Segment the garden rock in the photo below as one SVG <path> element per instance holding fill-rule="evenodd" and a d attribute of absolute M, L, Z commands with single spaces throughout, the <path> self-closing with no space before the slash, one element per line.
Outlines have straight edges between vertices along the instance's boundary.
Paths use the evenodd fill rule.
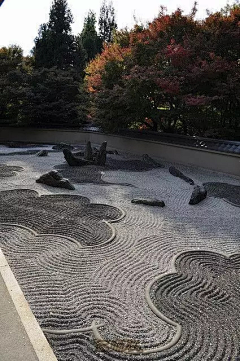
<path fill-rule="evenodd" d="M 190 199 L 189 203 L 190 205 L 194 205 L 199 203 L 207 197 L 207 191 L 205 187 L 203 186 L 195 186 Z"/>
<path fill-rule="evenodd" d="M 194 181 L 190 178 L 186 176 L 180 171 L 174 167 L 172 165 L 169 169 L 169 171 L 173 176 L 178 177 L 182 179 L 191 185 L 194 185 Z"/>
<path fill-rule="evenodd" d="M 96 164 L 101 166 L 105 166 L 106 162 L 106 156 L 107 152 L 106 150 L 107 144 L 106 140 L 105 142 L 103 142 L 96 157 Z"/>
<path fill-rule="evenodd" d="M 153 199 L 149 198 L 151 199 L 133 199 L 131 202 L 131 203 L 138 204 L 148 205 L 151 206 L 164 207 L 165 205 L 164 201 L 162 201 L 157 199 Z"/>
<path fill-rule="evenodd" d="M 71 190 L 74 190 L 75 188 L 69 181 L 68 179 L 64 179 L 61 175 L 61 174 L 56 171 L 51 171 L 47 173 L 40 176 L 40 178 L 36 180 L 37 183 L 41 183 L 49 186 L 63 188 Z"/>

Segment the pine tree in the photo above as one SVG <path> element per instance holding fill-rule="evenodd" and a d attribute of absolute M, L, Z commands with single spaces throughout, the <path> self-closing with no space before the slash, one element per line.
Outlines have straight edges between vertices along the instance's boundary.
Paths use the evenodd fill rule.
<path fill-rule="evenodd" d="M 73 19 L 70 9 L 68 7 L 67 0 L 54 0 L 50 11 L 49 22 L 40 26 L 38 37 L 35 40 L 35 47 L 33 51 L 35 58 L 35 64 L 36 68 L 50 68 L 55 66 L 59 69 L 65 70 L 71 67 L 76 67 L 81 73 L 85 65 L 86 55 L 75 37 L 71 34 L 71 26 Z"/>
<path fill-rule="evenodd" d="M 93 59 L 101 50 L 101 40 L 97 33 L 96 28 L 96 16 L 94 12 L 90 11 L 89 12 L 87 16 L 84 21 L 84 26 L 79 38 L 87 54 L 87 60 L 89 61 Z"/>
<path fill-rule="evenodd" d="M 100 9 L 100 13 L 99 20 L 98 25 L 99 23 L 99 33 L 102 41 L 105 42 L 109 43 L 113 41 L 113 38 L 114 32 L 117 28 L 117 25 L 115 19 L 115 10 L 111 2 L 107 5 L 105 0 L 104 0 Z"/>

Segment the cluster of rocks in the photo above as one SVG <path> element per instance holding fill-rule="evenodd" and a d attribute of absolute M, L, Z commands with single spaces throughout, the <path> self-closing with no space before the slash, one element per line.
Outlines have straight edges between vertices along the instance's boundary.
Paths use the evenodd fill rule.
<path fill-rule="evenodd" d="M 86 145 L 85 150 L 83 154 L 83 158 L 78 157 L 79 153 L 74 155 L 69 149 L 64 148 L 63 151 L 64 157 L 67 162 L 70 166 L 78 166 L 93 165 L 105 166 L 106 162 L 107 150 L 107 142 L 103 142 L 99 150 L 95 148 L 93 152 L 93 150 L 90 141 L 88 141 Z"/>
<path fill-rule="evenodd" d="M 176 168 L 172 166 L 169 168 L 169 172 L 174 176 L 180 178 L 185 181 L 189 184 L 194 186 L 194 188 L 189 201 L 189 205 L 194 205 L 199 203 L 207 197 L 207 190 L 204 185 L 198 186 L 200 185 L 195 185 L 194 181 L 190 178 L 186 176 L 180 171 Z M 165 205 L 164 201 L 150 198 L 151 199 L 145 199 L 139 198 L 141 199 L 134 199 L 130 202 L 136 204 L 141 204 L 145 205 L 152 206 L 164 207 Z M 157 166 L 157 165 L 161 167 L 161 165 L 151 158 L 146 154 L 143 155 L 143 160 L 148 163 L 150 163 L 153 165 Z"/>

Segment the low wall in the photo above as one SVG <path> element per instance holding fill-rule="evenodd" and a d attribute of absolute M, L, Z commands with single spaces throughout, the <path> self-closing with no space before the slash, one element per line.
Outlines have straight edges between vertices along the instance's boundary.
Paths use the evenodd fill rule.
<path fill-rule="evenodd" d="M 200 150 L 191 147 L 176 145 L 155 141 L 140 139 L 136 139 L 129 137 L 84 131 L 70 130 L 40 129 L 20 128 L 0 128 L 0 142 L 17 141 L 33 143 L 38 143 L 53 144 L 63 142 L 74 144 L 86 143 L 89 139 L 92 143 L 99 144 L 106 140 L 109 147 L 122 151 L 122 150 L 138 154 L 147 154 L 152 157 L 183 164 L 189 164 L 205 168 L 230 174 L 240 176 L 240 156 L 238 155 L 225 153 L 202 149 Z"/>

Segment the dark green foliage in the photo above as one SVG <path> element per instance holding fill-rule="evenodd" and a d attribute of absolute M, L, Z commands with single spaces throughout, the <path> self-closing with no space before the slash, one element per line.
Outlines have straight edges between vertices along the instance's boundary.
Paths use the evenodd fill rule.
<path fill-rule="evenodd" d="M 87 60 L 88 62 L 94 58 L 97 54 L 101 52 L 101 46 L 102 46 L 100 37 L 98 35 L 96 29 L 96 17 L 94 12 L 90 11 L 89 12 L 87 16 L 84 21 L 84 24 L 83 29 L 79 37 L 79 39 L 82 43 L 83 47 L 85 50 L 87 54 Z"/>
<path fill-rule="evenodd" d="M 86 60 L 86 54 L 79 40 L 71 34 L 71 24 L 73 20 L 72 15 L 66 0 L 54 0 L 50 13 L 49 23 L 41 25 L 38 36 L 35 40 L 35 48 L 32 50 L 35 58 L 35 66 L 38 68 L 51 68 L 55 66 L 60 69 L 66 70 L 73 67 L 82 74 Z"/>
<path fill-rule="evenodd" d="M 25 100 L 21 115 L 22 122 L 26 124 L 31 124 L 37 126 L 42 126 L 55 127 L 62 126 L 69 127 L 82 125 L 86 120 L 86 109 L 85 109 L 87 101 L 86 94 L 82 88 L 80 88 L 78 76 L 74 70 L 64 71 L 56 68 L 48 69 L 44 68 L 34 71 L 29 77 L 28 85 L 25 89 Z"/>
<path fill-rule="evenodd" d="M 111 3 L 107 5 L 105 0 L 104 0 L 100 9 L 100 13 L 99 20 L 98 25 L 99 23 L 99 32 L 102 42 L 106 42 L 109 43 L 113 41 L 114 32 L 115 32 L 117 28 L 117 24 L 115 20 L 115 10 L 112 4 L 113 3 Z"/>
<path fill-rule="evenodd" d="M 23 60 L 22 49 L 17 46 L 12 46 L 8 48 L 5 47 L 0 49 L 0 119 L 1 124 L 8 123 L 15 123 L 18 116 L 19 108 L 21 107 L 22 89 L 24 86 L 24 74 L 26 70 L 23 69 Z"/>

